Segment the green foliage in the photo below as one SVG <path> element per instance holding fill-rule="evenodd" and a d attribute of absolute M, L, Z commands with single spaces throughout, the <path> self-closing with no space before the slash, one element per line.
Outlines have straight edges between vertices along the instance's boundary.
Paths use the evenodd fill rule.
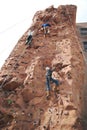
<path fill-rule="evenodd" d="M 7 100 L 8 105 L 10 105 L 14 102 L 10 99 Z"/>

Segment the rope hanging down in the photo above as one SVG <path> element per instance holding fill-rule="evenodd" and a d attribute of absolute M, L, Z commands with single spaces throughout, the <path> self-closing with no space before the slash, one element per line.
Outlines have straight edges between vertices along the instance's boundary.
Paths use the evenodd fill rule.
<path fill-rule="evenodd" d="M 24 19 L 23 20 L 16 23 L 9 27 L 5 29 L 0 32 L 0 35 L 12 29 L 18 25 L 20 25 L 20 24 L 25 22 L 25 21 L 29 19 L 29 17 L 28 17 Z"/>

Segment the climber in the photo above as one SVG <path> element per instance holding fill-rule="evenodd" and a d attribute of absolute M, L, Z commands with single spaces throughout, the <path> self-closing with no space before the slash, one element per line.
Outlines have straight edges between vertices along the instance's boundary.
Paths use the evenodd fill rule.
<path fill-rule="evenodd" d="M 31 46 L 32 38 L 34 31 L 31 32 L 29 29 L 27 40 L 26 38 L 26 43 L 25 44 L 29 45 L 30 48 Z"/>
<path fill-rule="evenodd" d="M 46 67 L 46 94 L 47 92 L 46 98 L 49 99 L 51 87 L 50 86 L 51 81 L 53 84 L 54 82 L 56 86 L 54 86 L 54 92 L 58 91 L 57 90 L 58 85 L 59 87 L 59 81 L 53 78 L 52 77 L 52 72 L 55 70 L 51 70 L 50 67 Z"/>
<path fill-rule="evenodd" d="M 46 38 L 46 34 L 50 33 L 49 32 L 49 27 L 50 27 L 52 26 L 48 23 L 44 23 L 46 24 L 42 24 L 42 27 L 44 31 L 44 35 Z"/>

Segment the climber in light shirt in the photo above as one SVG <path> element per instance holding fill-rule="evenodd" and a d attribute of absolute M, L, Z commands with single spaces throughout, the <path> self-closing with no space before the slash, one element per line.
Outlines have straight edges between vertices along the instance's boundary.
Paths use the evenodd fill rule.
<path fill-rule="evenodd" d="M 52 78 L 52 72 L 54 71 L 49 68 L 51 67 L 46 67 L 46 89 L 47 97 L 46 95 L 47 99 L 48 99 L 50 95 L 51 86 L 50 88 L 50 82 L 55 83 L 54 90 L 56 93 L 57 91 L 57 89 L 59 85 L 59 81 L 56 79 Z M 59 90 L 58 89 L 58 91 L 59 91 Z"/>
<path fill-rule="evenodd" d="M 34 31 L 30 31 L 29 29 L 27 40 L 26 38 L 26 43 L 25 44 L 29 45 L 30 48 L 31 46 L 32 38 Z"/>

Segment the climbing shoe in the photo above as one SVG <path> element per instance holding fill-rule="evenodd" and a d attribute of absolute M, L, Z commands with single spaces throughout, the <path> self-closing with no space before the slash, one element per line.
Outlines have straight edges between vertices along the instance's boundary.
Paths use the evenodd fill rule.
<path fill-rule="evenodd" d="M 50 96 L 46 96 L 46 99 L 49 100 L 50 98 Z"/>
<path fill-rule="evenodd" d="M 60 90 L 56 90 L 56 93 L 59 94 L 60 92 Z"/>

